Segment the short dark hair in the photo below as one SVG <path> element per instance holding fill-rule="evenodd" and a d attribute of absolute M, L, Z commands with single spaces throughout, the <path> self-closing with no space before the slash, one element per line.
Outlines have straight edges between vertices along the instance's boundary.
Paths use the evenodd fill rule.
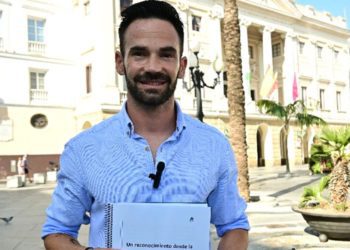
<path fill-rule="evenodd" d="M 124 37 L 126 30 L 133 21 L 140 19 L 146 19 L 155 18 L 167 21 L 172 24 L 176 31 L 179 37 L 180 45 L 180 55 L 182 54 L 183 50 L 184 37 L 183 24 L 180 18 L 178 13 L 174 7 L 168 3 L 163 1 L 151 0 L 140 2 L 132 5 L 121 12 L 122 20 L 119 27 L 119 35 L 120 49 L 123 56 L 125 52 L 124 43 Z"/>

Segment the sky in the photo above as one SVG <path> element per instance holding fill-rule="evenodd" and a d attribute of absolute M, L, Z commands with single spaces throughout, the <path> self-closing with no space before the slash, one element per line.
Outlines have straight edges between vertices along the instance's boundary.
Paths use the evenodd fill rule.
<path fill-rule="evenodd" d="M 332 15 L 337 16 L 345 16 L 347 20 L 347 26 L 349 30 L 350 28 L 350 0 L 297 0 L 295 1 L 299 4 L 306 5 L 310 5 L 314 6 L 316 10 L 323 11 L 327 11 L 331 13 Z"/>

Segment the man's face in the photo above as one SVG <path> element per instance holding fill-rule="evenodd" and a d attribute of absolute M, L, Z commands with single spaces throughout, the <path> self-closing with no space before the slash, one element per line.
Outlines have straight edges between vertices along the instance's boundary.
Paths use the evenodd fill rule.
<path fill-rule="evenodd" d="M 175 29 L 168 21 L 152 18 L 150 19 L 140 19 L 131 23 L 127 29 L 124 36 L 124 41 L 125 55 L 121 55 L 118 51 L 116 54 L 116 64 L 118 73 L 125 76 L 129 93 L 128 97 L 143 105 L 150 106 L 157 106 L 164 103 L 173 97 L 176 86 L 177 78 L 183 78 L 187 62 L 186 58 L 180 58 L 180 51 L 179 38 Z"/>

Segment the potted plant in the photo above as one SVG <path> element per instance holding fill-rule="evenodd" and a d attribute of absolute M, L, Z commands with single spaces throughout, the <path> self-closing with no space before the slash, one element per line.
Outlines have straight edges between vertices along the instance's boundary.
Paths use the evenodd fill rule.
<path fill-rule="evenodd" d="M 330 157 L 333 167 L 330 174 L 321 179 L 318 187 L 309 187 L 305 188 L 299 206 L 294 206 L 293 210 L 302 214 L 304 218 L 311 227 L 320 233 L 319 237 L 321 241 L 326 241 L 329 239 L 350 240 L 350 204 L 348 195 L 349 191 L 350 140 L 350 127 L 346 127 L 335 129 L 324 127 L 319 138 L 319 141 L 313 149 L 314 156 L 318 154 L 325 158 Z M 327 188 L 328 195 L 322 195 Z"/>

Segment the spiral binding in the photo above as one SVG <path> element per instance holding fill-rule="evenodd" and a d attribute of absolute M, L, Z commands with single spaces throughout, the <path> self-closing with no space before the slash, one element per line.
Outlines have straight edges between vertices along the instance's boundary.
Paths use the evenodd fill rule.
<path fill-rule="evenodd" d="M 105 236 L 105 243 L 107 248 L 111 248 L 112 246 L 112 242 L 113 218 L 113 204 L 110 203 L 105 205 L 105 213 L 104 217 L 105 221 L 104 220 L 105 228 L 104 226 Z"/>

